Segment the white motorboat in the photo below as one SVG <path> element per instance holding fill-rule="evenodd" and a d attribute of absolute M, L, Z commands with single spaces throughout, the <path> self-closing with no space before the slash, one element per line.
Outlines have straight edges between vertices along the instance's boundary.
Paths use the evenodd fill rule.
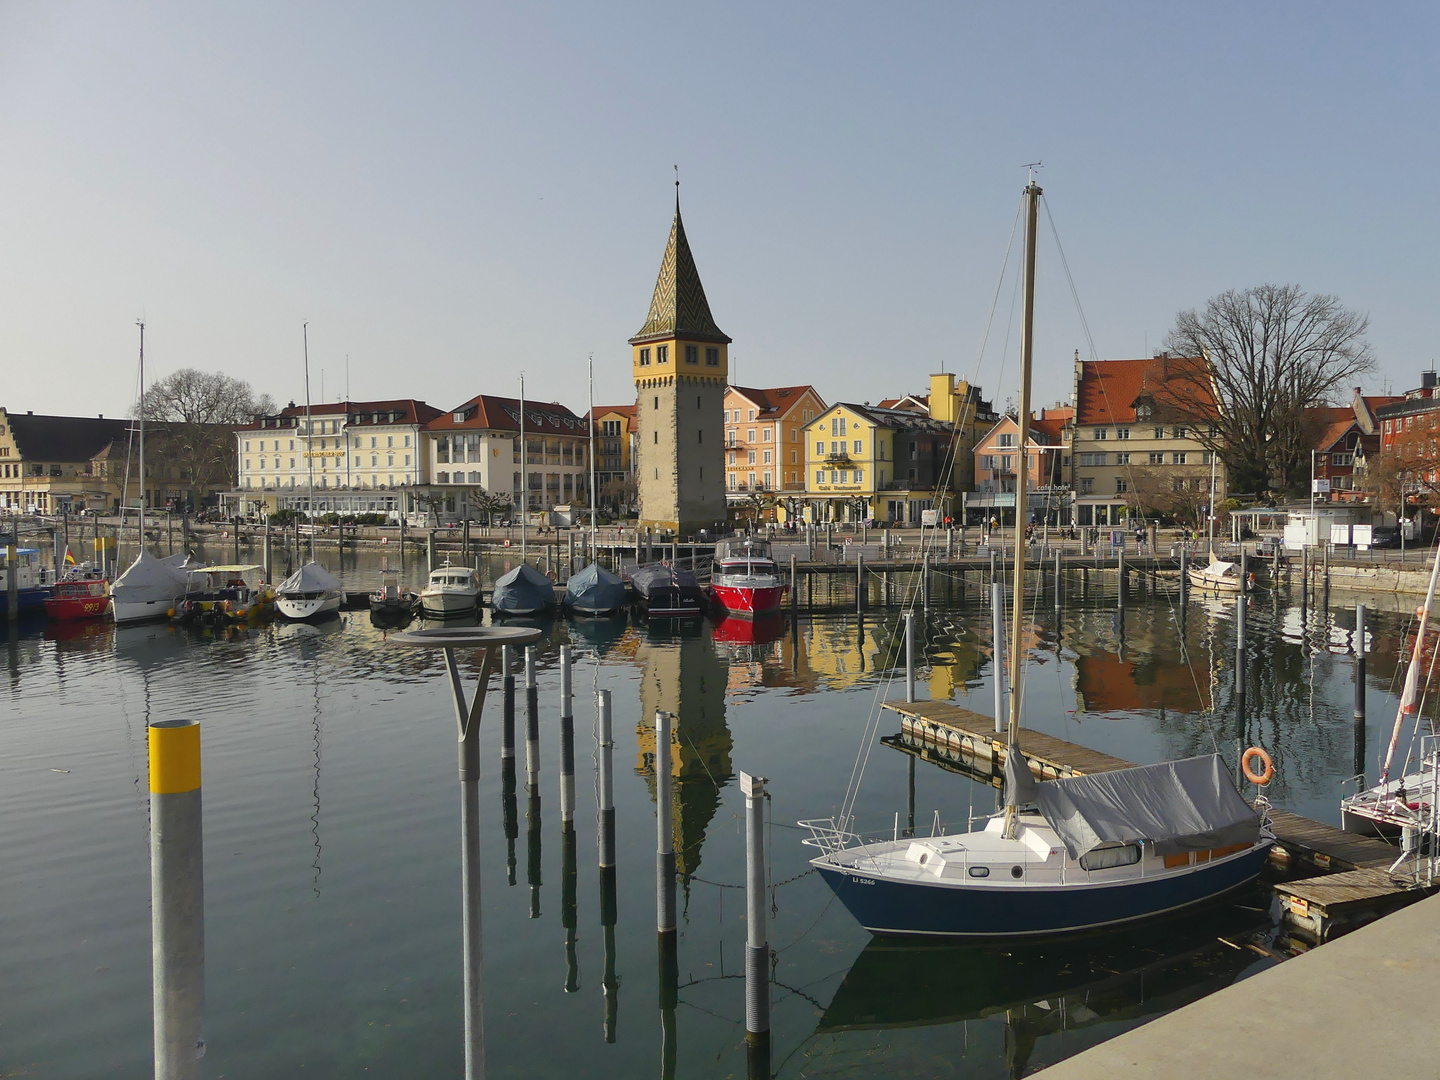
<path fill-rule="evenodd" d="M 306 563 L 279 585 L 276 591 L 276 608 L 280 615 L 293 620 L 308 620 L 339 610 L 344 598 L 341 583 L 318 563 L 312 561 Z"/>
<path fill-rule="evenodd" d="M 430 572 L 425 587 L 420 591 L 420 603 L 424 613 L 443 617 L 473 613 L 480 603 L 481 583 L 477 569 L 447 564 Z"/>

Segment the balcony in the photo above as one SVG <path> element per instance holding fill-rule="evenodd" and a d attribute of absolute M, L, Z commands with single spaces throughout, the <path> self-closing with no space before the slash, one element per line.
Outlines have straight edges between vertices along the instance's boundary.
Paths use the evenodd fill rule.
<path fill-rule="evenodd" d="M 826 455 L 823 460 L 826 465 L 848 466 L 852 460 L 848 451 L 841 450 L 837 452 L 833 452 Z"/>

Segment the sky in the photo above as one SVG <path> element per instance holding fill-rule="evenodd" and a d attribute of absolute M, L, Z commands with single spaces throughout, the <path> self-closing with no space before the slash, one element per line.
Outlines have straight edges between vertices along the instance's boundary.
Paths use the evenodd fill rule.
<path fill-rule="evenodd" d="M 549 399 L 583 412 L 591 356 L 597 404 L 634 401 L 627 339 L 643 325 L 674 209 L 676 165 L 688 237 L 717 323 L 731 338 L 732 382 L 755 386 L 813 383 L 826 400 L 872 401 L 927 389 L 929 373 L 946 369 L 977 381 L 998 405 L 1017 398 L 1016 216 L 1031 161 L 1046 195 L 1038 244 L 1035 404 L 1069 398 L 1071 357 L 1139 357 L 1155 350 L 1177 314 L 1227 289 L 1290 282 L 1369 314 L 1377 368 L 1366 390 L 1409 389 L 1434 360 L 1438 296 L 1435 119 L 1440 8 L 1420 4 L 860 3 L 190 4 L 3 1 L 0 8 L 0 406 L 56 415 L 125 414 L 136 397 L 137 318 L 146 320 L 147 378 L 188 367 L 227 372 L 280 402 L 305 400 L 302 325 L 307 323 L 313 399 L 418 398 L 447 409 L 481 392 Z"/>

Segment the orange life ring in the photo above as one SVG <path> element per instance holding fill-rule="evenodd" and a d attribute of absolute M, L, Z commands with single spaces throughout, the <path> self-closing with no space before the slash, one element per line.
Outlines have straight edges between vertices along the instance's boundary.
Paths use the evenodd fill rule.
<path fill-rule="evenodd" d="M 511 540 L 508 538 L 504 540 L 503 545 L 504 547 L 509 548 L 511 545 Z"/>
<path fill-rule="evenodd" d="M 1262 786 L 1267 785 L 1273 778 L 1275 771 L 1272 760 L 1266 751 L 1258 747 L 1250 747 L 1243 754 L 1241 763 L 1243 775 L 1249 782 Z M 1251 762 L 1257 759 L 1263 766 L 1263 770 L 1259 773 L 1252 771 Z"/>

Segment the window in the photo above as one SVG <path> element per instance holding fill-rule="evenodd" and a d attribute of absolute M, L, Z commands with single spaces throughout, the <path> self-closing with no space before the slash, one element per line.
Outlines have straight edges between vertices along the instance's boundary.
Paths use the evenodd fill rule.
<path fill-rule="evenodd" d="M 863 483 L 863 470 L 857 468 L 854 472 L 854 481 L 857 485 Z"/>
<path fill-rule="evenodd" d="M 1155 427 L 1153 433 L 1153 437 L 1158 440 L 1165 438 L 1165 429 L 1162 427 Z"/>
<path fill-rule="evenodd" d="M 374 468 L 378 467 L 378 455 L 372 453 L 371 458 L 371 467 Z M 444 461 L 443 457 L 441 460 Z M 358 465 L 358 458 L 357 463 Z"/>
<path fill-rule="evenodd" d="M 1160 465 L 1164 464 L 1164 453 L 1151 451 L 1148 456 L 1148 463 L 1151 465 Z"/>
<path fill-rule="evenodd" d="M 705 351 L 705 361 L 707 366 L 719 366 L 718 347 L 707 347 Z"/>
<path fill-rule="evenodd" d="M 1150 404 L 1138 404 L 1135 409 L 1137 420 L 1144 422 L 1150 420 L 1154 410 Z"/>
<path fill-rule="evenodd" d="M 762 429 L 762 441 L 767 442 L 772 441 L 773 432 L 772 428 L 768 428 Z"/>
<path fill-rule="evenodd" d="M 1105 441 L 1108 436 L 1108 429 L 1103 427 L 1094 429 L 1093 438 L 1098 441 Z"/>
<path fill-rule="evenodd" d="M 1014 455 L 1001 455 L 1001 463 L 1002 471 L 1009 472 L 1013 470 L 1014 464 Z"/>
<path fill-rule="evenodd" d="M 449 482 L 449 477 L 450 475 L 448 471 L 441 471 L 436 474 L 438 484 L 445 484 Z"/>
<path fill-rule="evenodd" d="M 822 456 L 825 452 L 825 445 L 823 441 L 817 441 L 815 445 L 815 453 Z"/>
<path fill-rule="evenodd" d="M 1183 451 L 1177 451 L 1172 454 L 1172 463 L 1176 465 L 1184 465 L 1187 461 L 1187 453 Z"/>
<path fill-rule="evenodd" d="M 755 409 L 748 409 L 747 420 L 753 422 L 756 418 L 757 413 Z"/>
<path fill-rule="evenodd" d="M 830 470 L 829 475 L 831 484 L 837 483 L 838 472 L 835 470 Z"/>
<path fill-rule="evenodd" d="M 1123 477 L 1117 477 L 1115 481 L 1115 490 L 1117 494 L 1125 494 L 1128 490 L 1128 480 Z"/>
<path fill-rule="evenodd" d="M 1335 466 L 1351 466 L 1353 462 L 1353 453 L 1349 452 L 1340 452 L 1330 454 L 1331 460 L 1331 464 Z"/>
<path fill-rule="evenodd" d="M 698 346 L 688 344 L 684 346 L 685 354 L 685 362 L 688 364 L 699 364 Z"/>
<path fill-rule="evenodd" d="M 387 448 L 392 448 L 394 445 L 394 440 L 393 436 L 387 436 L 386 443 Z M 323 441 L 322 444 L 323 447 Z"/>
<path fill-rule="evenodd" d="M 1177 426 L 1172 429 L 1173 433 L 1172 437 L 1177 439 L 1188 438 L 1188 429 L 1184 426 Z"/>
<path fill-rule="evenodd" d="M 247 439 L 244 444 L 244 448 L 245 452 L 249 452 L 251 448 L 250 447 L 250 443 Z M 263 441 L 261 444 L 261 448 L 263 451 Z M 248 469 L 248 463 L 247 466 Z"/>
<path fill-rule="evenodd" d="M 1117 439 L 1124 440 L 1128 440 L 1130 437 L 1131 429 L 1128 427 L 1117 428 Z"/>
<path fill-rule="evenodd" d="M 1016 444 L 1016 436 L 1013 434 L 1000 434 L 997 441 L 997 445 L 1002 448 L 1009 447 L 1014 447 Z"/>
<path fill-rule="evenodd" d="M 1177 493 L 1185 491 L 1185 482 L 1183 478 L 1172 478 L 1172 490 Z"/>
<path fill-rule="evenodd" d="M 661 345 L 656 347 L 656 360 L 657 364 L 667 364 L 669 359 L 668 350 L 668 345 Z"/>
<path fill-rule="evenodd" d="M 853 452 L 856 456 L 863 454 L 863 441 L 858 439 L 853 441 Z"/>
<path fill-rule="evenodd" d="M 997 459 L 995 455 L 981 455 L 980 460 L 980 466 L 982 469 L 993 470 L 997 467 Z"/>
<path fill-rule="evenodd" d="M 848 470 L 840 470 L 839 475 L 839 482 L 843 484 L 849 484 L 849 475 Z"/>
<path fill-rule="evenodd" d="M 1093 849 L 1078 860 L 1081 868 L 1087 871 L 1093 871 L 1137 864 L 1140 859 L 1140 847 L 1136 844 L 1125 844 L 1116 846 L 1107 846 Z"/>
<path fill-rule="evenodd" d="M 737 465 L 737 453 L 732 450 L 729 454 L 728 464 L 732 466 Z"/>
<path fill-rule="evenodd" d="M 1106 464 L 1107 456 L 1104 452 L 1083 452 L 1075 454 L 1077 466 L 1084 467 L 1090 467 L 1103 466 Z"/>
<path fill-rule="evenodd" d="M 791 428 L 791 441 L 794 442 L 798 441 L 799 432 L 799 428 Z"/>
<path fill-rule="evenodd" d="M 1082 477 L 1079 481 L 1081 494 L 1092 494 L 1094 489 L 1094 482 L 1093 478 L 1087 477 Z"/>
<path fill-rule="evenodd" d="M 825 473 L 821 470 L 817 470 L 815 474 L 815 481 L 817 485 L 825 483 Z"/>
<path fill-rule="evenodd" d="M 756 451 L 752 449 L 748 451 L 748 458 L 747 463 L 752 465 L 756 463 Z"/>
<path fill-rule="evenodd" d="M 772 451 L 768 449 L 763 451 L 763 464 L 772 464 Z"/>
<path fill-rule="evenodd" d="M 756 441 L 756 433 L 755 429 L 747 429 L 747 442 L 752 443 Z"/>
<path fill-rule="evenodd" d="M 1122 466 L 1130 464 L 1130 452 L 1121 452 L 1115 454 L 1115 463 Z"/>
<path fill-rule="evenodd" d="M 408 467 L 411 463 L 411 455 L 407 454 L 404 457 L 404 464 Z"/>

